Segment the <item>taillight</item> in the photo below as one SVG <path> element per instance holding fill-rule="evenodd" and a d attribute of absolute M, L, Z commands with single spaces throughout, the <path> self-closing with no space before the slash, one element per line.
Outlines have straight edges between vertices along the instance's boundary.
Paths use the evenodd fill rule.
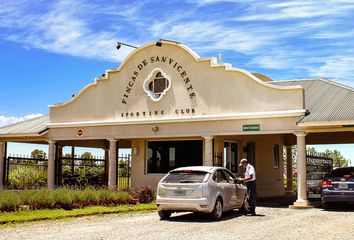
<path fill-rule="evenodd" d="M 322 186 L 323 188 L 328 187 L 332 187 L 332 182 L 329 180 L 322 180 Z"/>

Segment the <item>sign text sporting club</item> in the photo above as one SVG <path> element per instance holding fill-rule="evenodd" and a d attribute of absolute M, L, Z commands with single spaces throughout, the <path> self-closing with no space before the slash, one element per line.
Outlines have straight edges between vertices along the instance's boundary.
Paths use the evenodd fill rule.
<path fill-rule="evenodd" d="M 152 56 L 149 58 L 145 59 L 139 64 L 138 64 L 136 69 L 132 74 L 130 78 L 123 94 L 122 101 L 121 99 L 122 104 L 127 104 L 128 99 L 131 92 L 134 87 L 136 81 L 139 76 L 141 71 L 148 65 L 159 63 L 163 63 L 166 65 L 170 66 L 177 71 L 180 77 L 183 81 L 188 92 L 190 99 L 192 99 L 196 97 L 196 93 L 194 91 L 192 83 L 188 75 L 188 74 L 180 64 L 172 58 L 171 57 L 163 56 Z"/>

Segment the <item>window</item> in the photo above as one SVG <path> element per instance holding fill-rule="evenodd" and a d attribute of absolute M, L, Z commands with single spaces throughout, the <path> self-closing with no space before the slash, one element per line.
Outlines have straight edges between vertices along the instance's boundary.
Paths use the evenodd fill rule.
<path fill-rule="evenodd" d="M 227 182 L 227 181 L 222 171 L 220 170 L 218 170 L 214 173 L 213 178 L 213 179 L 216 183 Z"/>
<path fill-rule="evenodd" d="M 279 168 L 279 145 L 277 144 L 275 145 L 274 146 L 273 150 L 274 152 L 274 168 Z"/>
<path fill-rule="evenodd" d="M 201 183 L 208 173 L 199 171 L 195 171 L 187 172 L 180 171 L 176 172 L 173 172 L 168 175 L 163 181 L 165 183 Z"/>
<path fill-rule="evenodd" d="M 230 183 L 234 183 L 235 178 L 230 172 L 226 171 L 224 171 L 224 173 L 228 182 Z"/>
<path fill-rule="evenodd" d="M 202 165 L 203 153 L 203 146 L 202 141 L 187 140 L 189 141 L 148 141 L 147 158 L 147 173 L 166 173 L 174 169 L 179 167 L 190 166 L 198 166 Z"/>

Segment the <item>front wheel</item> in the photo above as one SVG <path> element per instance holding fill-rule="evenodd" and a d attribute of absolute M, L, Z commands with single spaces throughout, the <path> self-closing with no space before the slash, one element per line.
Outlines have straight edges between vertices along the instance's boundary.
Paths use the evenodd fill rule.
<path fill-rule="evenodd" d="M 221 198 L 218 198 L 216 201 L 214 208 L 211 214 L 212 219 L 216 221 L 220 220 L 222 218 L 223 212 L 223 204 Z"/>
<path fill-rule="evenodd" d="M 170 219 L 172 213 L 171 211 L 161 210 L 162 211 L 158 211 L 159 216 L 161 220 L 166 220 Z"/>

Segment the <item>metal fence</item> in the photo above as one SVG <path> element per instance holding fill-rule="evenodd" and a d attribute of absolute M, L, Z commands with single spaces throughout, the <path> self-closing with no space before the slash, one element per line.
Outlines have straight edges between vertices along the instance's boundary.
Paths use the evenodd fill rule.
<path fill-rule="evenodd" d="M 117 172 L 118 189 L 122 190 L 126 190 L 131 188 L 131 155 L 127 155 L 129 154 L 118 157 Z"/>
<path fill-rule="evenodd" d="M 57 161 L 57 175 L 56 184 L 60 186 L 76 186 L 80 187 L 91 186 L 101 186 L 107 184 L 107 179 L 106 162 L 103 157 L 99 157 L 93 156 L 89 158 L 79 158 L 75 157 L 73 158 L 69 156 L 59 157 L 59 161 Z"/>
<path fill-rule="evenodd" d="M 108 184 L 108 165 L 104 157 L 99 157 L 93 156 L 89 158 L 80 158 L 68 156 L 58 157 L 55 168 L 55 184 L 58 186 L 83 187 L 88 186 L 100 187 Z M 5 165 L 6 168 L 4 177 L 7 188 L 12 189 L 26 189 L 46 187 L 47 186 L 48 172 L 48 159 L 37 158 L 15 155 L 11 155 L 6 158 Z M 117 158 L 117 185 L 119 190 L 126 190 L 131 188 L 131 155 L 123 155 Z"/>
<path fill-rule="evenodd" d="M 47 184 L 48 159 L 33 158 L 15 155 L 16 156 L 8 156 L 6 160 L 5 184 L 8 188 L 15 189 L 24 189 L 45 187 Z"/>

